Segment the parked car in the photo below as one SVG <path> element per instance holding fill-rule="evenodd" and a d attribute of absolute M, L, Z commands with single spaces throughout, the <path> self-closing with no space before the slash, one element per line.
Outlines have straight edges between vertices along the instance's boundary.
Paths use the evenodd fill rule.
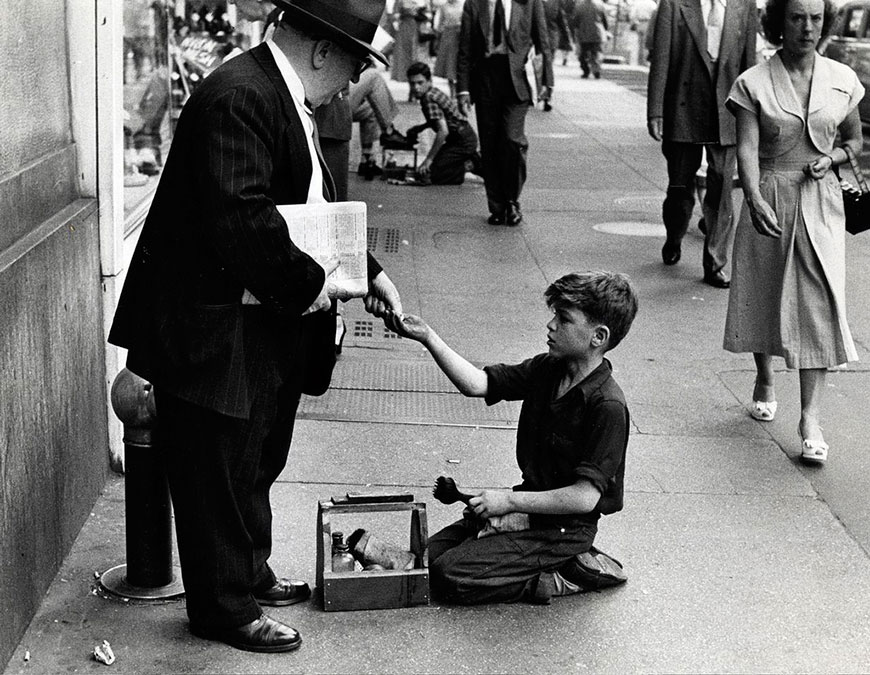
<path fill-rule="evenodd" d="M 826 56 L 849 66 L 856 72 L 863 86 L 870 92 L 870 0 L 848 0 L 839 8 L 831 30 L 819 45 L 819 52 Z M 859 113 L 863 124 L 870 127 L 870 93 L 859 103 Z"/>

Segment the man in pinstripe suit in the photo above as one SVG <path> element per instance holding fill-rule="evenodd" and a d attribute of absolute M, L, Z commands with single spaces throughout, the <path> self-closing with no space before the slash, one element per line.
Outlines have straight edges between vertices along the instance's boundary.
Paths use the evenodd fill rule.
<path fill-rule="evenodd" d="M 127 368 L 153 383 L 159 418 L 158 436 L 170 483 L 190 628 L 194 634 L 250 651 L 281 652 L 298 648 L 302 637 L 292 628 L 263 614 L 261 605 L 280 606 L 306 600 L 311 593 L 306 583 L 276 577 L 267 561 L 271 551 L 271 510 L 268 491 L 286 463 L 300 392 L 321 393 L 327 386 L 334 354 L 334 314 L 329 310 L 344 292 L 326 279 L 325 270 L 292 242 L 275 204 L 310 203 L 331 199 L 335 188 L 319 153 L 311 109 L 330 100 L 374 58 L 386 61 L 370 44 L 384 8 L 384 0 L 276 0 L 283 14 L 273 38 L 219 68 L 197 88 L 182 112 L 167 162 L 132 260 L 109 338 L 110 342 L 128 349 Z M 371 256 L 366 309 L 389 322 L 402 313 L 398 291 Z"/>

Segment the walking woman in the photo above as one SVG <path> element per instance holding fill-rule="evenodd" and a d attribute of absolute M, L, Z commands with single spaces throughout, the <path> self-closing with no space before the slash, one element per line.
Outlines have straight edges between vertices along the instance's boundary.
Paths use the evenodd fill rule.
<path fill-rule="evenodd" d="M 771 59 L 744 72 L 733 86 L 727 105 L 738 119 L 738 166 L 746 201 L 736 235 L 724 347 L 731 352 L 753 352 L 757 371 L 751 415 L 762 422 L 773 420 L 777 407 L 771 357 L 784 357 L 787 367 L 799 370 L 801 413 L 798 429 L 801 439 L 801 460 L 815 465 L 826 462 L 828 450 L 821 428 L 821 402 L 827 368 L 858 359 L 846 318 L 845 285 L 845 220 L 839 180 L 831 169 L 848 161 L 846 146 L 858 157 L 862 144 L 861 125 L 856 107 L 865 92 L 853 70 L 818 54 L 815 49 L 833 13 L 826 0 L 768 0 L 762 26 L 770 43 L 782 46 Z M 839 145 L 833 146 L 839 129 Z"/>

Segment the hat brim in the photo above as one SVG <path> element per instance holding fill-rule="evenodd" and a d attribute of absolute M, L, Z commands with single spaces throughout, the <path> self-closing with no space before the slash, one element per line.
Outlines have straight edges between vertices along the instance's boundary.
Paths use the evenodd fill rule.
<path fill-rule="evenodd" d="M 273 3 L 291 16 L 296 15 L 304 18 L 314 23 L 324 29 L 324 31 L 334 36 L 344 47 L 357 52 L 363 52 L 373 57 L 385 65 L 389 65 L 388 59 L 380 51 L 376 49 L 370 44 L 356 38 L 319 17 L 293 4 L 284 2 L 278 0 Z"/>

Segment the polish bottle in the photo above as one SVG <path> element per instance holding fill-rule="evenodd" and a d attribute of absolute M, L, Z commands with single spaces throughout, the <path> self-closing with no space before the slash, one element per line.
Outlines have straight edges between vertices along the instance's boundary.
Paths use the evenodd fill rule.
<path fill-rule="evenodd" d="M 344 536 L 342 532 L 334 532 L 332 535 L 332 572 L 353 572 L 355 568 L 355 560 L 353 556 L 349 551 L 347 543 L 344 540 Z"/>

